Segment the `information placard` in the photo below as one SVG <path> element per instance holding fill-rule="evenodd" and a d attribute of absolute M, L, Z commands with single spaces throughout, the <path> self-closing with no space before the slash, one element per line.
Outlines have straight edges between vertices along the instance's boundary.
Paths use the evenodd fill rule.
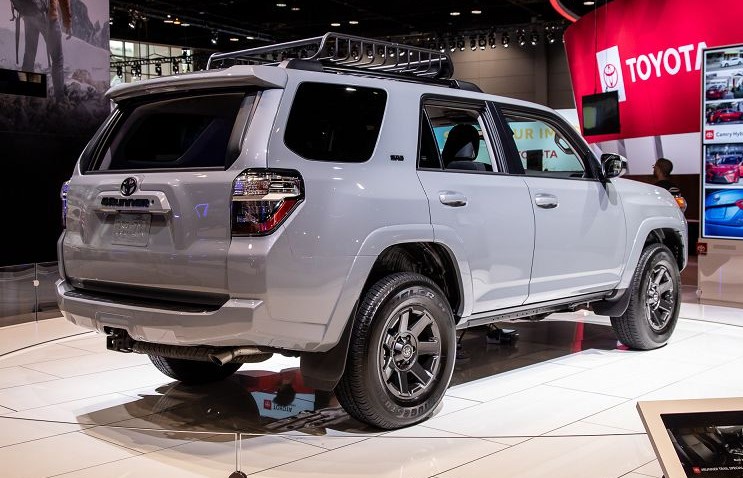
<path fill-rule="evenodd" d="M 712 399 L 638 402 L 637 408 L 666 478 L 689 478 L 693 477 L 722 478 L 740 478 L 743 474 L 743 398 L 722 398 Z"/>

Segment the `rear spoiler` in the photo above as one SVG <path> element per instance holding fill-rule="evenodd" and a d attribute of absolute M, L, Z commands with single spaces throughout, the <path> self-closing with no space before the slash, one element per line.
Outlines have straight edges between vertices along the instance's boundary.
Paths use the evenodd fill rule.
<path fill-rule="evenodd" d="M 236 65 L 226 69 L 195 72 L 178 75 L 157 78 L 140 82 L 117 85 L 107 91 L 106 97 L 116 102 L 138 96 L 171 92 L 190 89 L 229 87 L 234 86 L 257 86 L 263 88 L 284 88 L 287 82 L 287 74 L 284 69 L 261 66 Z"/>

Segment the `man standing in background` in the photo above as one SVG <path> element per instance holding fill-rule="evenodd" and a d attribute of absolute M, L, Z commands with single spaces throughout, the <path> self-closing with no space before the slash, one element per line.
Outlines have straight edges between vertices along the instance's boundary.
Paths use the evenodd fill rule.
<path fill-rule="evenodd" d="M 674 188 L 678 189 L 676 185 L 670 180 L 671 173 L 673 169 L 673 163 L 669 160 L 665 158 L 658 158 L 653 167 L 653 175 L 656 180 L 654 184 L 667 190 Z"/>
<path fill-rule="evenodd" d="M 12 6 L 20 15 L 24 22 L 25 37 L 25 44 L 22 71 L 33 71 L 37 53 L 39 36 L 43 36 L 51 63 L 51 72 L 54 98 L 58 101 L 62 100 L 64 96 L 64 60 L 62 48 L 62 30 L 64 29 L 67 40 L 72 36 L 71 24 L 72 14 L 70 0 L 49 0 L 47 4 L 46 0 L 11 0 Z"/>

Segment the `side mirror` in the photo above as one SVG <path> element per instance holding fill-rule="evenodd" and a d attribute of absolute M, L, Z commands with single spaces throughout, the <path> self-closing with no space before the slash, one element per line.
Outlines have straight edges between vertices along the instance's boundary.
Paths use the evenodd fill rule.
<path fill-rule="evenodd" d="M 621 155 L 609 153 L 602 154 L 600 159 L 602 168 L 602 173 L 605 179 L 609 179 L 621 176 L 627 172 L 627 160 L 623 157 Z"/>

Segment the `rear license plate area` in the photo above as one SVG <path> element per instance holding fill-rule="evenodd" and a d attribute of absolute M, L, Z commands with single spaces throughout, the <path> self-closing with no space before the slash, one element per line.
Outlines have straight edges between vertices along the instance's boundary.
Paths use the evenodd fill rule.
<path fill-rule="evenodd" d="M 151 224 L 151 214 L 136 213 L 121 213 L 116 215 L 113 226 L 112 244 L 129 246 L 146 247 L 149 241 L 150 228 Z"/>

